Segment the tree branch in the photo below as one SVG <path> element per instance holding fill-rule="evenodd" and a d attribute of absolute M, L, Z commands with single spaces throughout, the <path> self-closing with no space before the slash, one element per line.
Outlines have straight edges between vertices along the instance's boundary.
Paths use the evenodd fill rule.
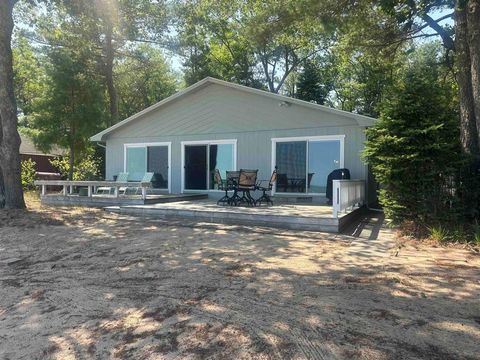
<path fill-rule="evenodd" d="M 424 14 L 420 16 L 426 23 L 431 28 L 437 32 L 438 34 L 442 39 L 445 47 L 450 50 L 454 50 L 455 47 L 453 39 L 451 37 L 439 23 L 428 15 L 429 14 Z"/>

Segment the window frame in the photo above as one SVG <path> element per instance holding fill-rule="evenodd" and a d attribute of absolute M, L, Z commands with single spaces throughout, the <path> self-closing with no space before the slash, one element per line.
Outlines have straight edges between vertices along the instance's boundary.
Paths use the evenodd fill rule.
<path fill-rule="evenodd" d="M 168 146 L 168 189 L 157 189 L 163 191 L 167 190 L 170 195 L 171 191 L 171 142 L 146 142 L 144 143 L 124 143 L 124 164 L 123 169 L 126 173 L 127 165 L 127 148 L 144 148 L 146 153 L 145 156 L 145 169 L 149 168 L 148 167 L 148 154 L 147 147 L 164 146 Z"/>
<path fill-rule="evenodd" d="M 185 141 L 181 141 L 181 193 L 196 192 L 223 192 L 222 190 L 214 189 L 208 189 L 210 184 L 207 177 L 207 189 L 205 190 L 185 189 L 185 146 L 192 145 L 205 145 L 205 146 L 226 144 L 233 145 L 233 163 L 234 171 L 238 170 L 237 169 L 237 139 L 223 139 L 219 140 L 201 140 Z M 210 152 L 208 147 L 207 154 L 207 167 L 209 164 Z M 209 170 L 207 169 L 207 175 Z"/>
<path fill-rule="evenodd" d="M 308 179 L 308 175 L 309 169 L 308 165 L 309 161 L 309 142 L 328 141 L 336 140 L 340 142 L 340 168 L 344 168 L 344 147 L 345 137 L 344 133 L 339 135 L 308 136 L 292 137 L 285 137 L 271 138 L 272 145 L 271 162 L 271 172 L 275 171 L 276 161 L 276 143 L 289 142 L 306 141 L 306 179 Z M 306 195 L 321 196 L 325 196 L 327 193 L 321 193 L 305 192 L 301 193 L 283 192 L 276 192 L 276 182 L 272 189 L 272 195 L 278 194 L 281 195 L 293 196 L 294 195 L 299 196 Z"/>

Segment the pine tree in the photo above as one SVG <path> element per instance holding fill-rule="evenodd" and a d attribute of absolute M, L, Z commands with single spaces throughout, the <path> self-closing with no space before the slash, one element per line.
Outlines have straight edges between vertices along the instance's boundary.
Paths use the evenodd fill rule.
<path fill-rule="evenodd" d="M 329 94 L 333 87 L 332 76 L 332 69 L 326 61 L 306 61 L 297 83 L 297 90 L 296 97 L 303 100 L 323 105 L 326 104 Z"/>
<path fill-rule="evenodd" d="M 460 150 L 458 120 L 458 115 L 452 102 L 454 87 L 440 79 L 435 56 L 428 52 L 410 64 L 382 105 L 380 118 L 372 128 L 368 129 L 367 134 L 368 139 L 364 153 L 366 160 L 372 167 L 373 173 L 382 186 L 378 197 L 384 207 L 386 216 L 396 223 L 407 221 L 413 222 L 420 229 L 427 225 L 441 221 L 452 220 L 456 214 L 452 208 L 452 203 L 455 199 L 449 187 L 456 175 L 460 164 Z"/>

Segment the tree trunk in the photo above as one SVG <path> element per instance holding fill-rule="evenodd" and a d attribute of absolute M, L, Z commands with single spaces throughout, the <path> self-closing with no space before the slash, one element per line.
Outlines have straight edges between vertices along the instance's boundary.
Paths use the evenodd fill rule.
<path fill-rule="evenodd" d="M 118 101 L 117 92 L 114 84 L 113 71 L 114 54 L 113 43 L 113 26 L 108 21 L 106 26 L 105 41 L 105 75 L 107 87 L 109 97 L 110 111 L 110 119 L 109 126 L 110 126 L 118 122 Z"/>
<path fill-rule="evenodd" d="M 20 145 L 20 137 L 17 130 L 18 119 L 17 116 L 17 109 L 14 94 L 11 40 L 13 28 L 13 20 L 12 16 L 13 8 L 16 0 L 2 0 L 0 3 L 0 168 L 3 175 L 3 180 L 5 195 L 5 208 L 24 208 L 25 206 L 21 181 L 21 170 L 19 149 Z"/>
<path fill-rule="evenodd" d="M 5 204 L 5 193 L 4 188 L 3 177 L 2 172 L 0 167 L 0 208 L 4 208 Z"/>
<path fill-rule="evenodd" d="M 471 75 L 472 94 L 476 125 L 477 135 L 477 147 L 480 148 L 480 0 L 469 0 L 466 10 L 468 42 L 471 65 L 470 69 Z"/>
<path fill-rule="evenodd" d="M 475 105 L 473 93 L 472 74 L 472 64 L 469 43 L 470 38 L 468 32 L 468 26 L 466 8 L 466 4 L 468 0 L 459 0 L 456 5 L 455 12 L 455 43 L 457 72 L 456 76 L 459 90 L 460 114 L 460 120 L 461 142 L 464 152 L 474 156 L 478 156 L 480 147 L 479 146 L 477 124 L 477 117 L 475 111 Z"/>
<path fill-rule="evenodd" d="M 73 143 L 71 146 L 70 144 L 69 155 L 69 165 L 68 180 L 72 181 L 73 179 L 74 168 L 75 158 L 74 148 Z"/>

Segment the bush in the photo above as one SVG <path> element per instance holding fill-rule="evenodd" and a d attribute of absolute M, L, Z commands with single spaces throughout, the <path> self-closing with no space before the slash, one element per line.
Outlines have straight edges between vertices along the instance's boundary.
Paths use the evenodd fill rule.
<path fill-rule="evenodd" d="M 73 180 L 77 181 L 88 180 L 98 180 L 100 177 L 100 162 L 92 155 L 86 155 L 76 164 L 74 165 Z M 63 178 L 67 178 L 69 173 L 70 167 L 69 156 L 62 157 L 58 157 L 50 161 L 51 164 L 58 169 Z"/>
<path fill-rule="evenodd" d="M 458 118 L 451 100 L 454 96 L 454 89 L 439 77 L 438 66 L 433 59 L 418 59 L 413 62 L 382 104 L 379 120 L 367 132 L 367 140 L 363 158 L 371 165 L 374 176 L 381 185 L 379 199 L 383 206 L 386 215 L 394 224 L 408 223 L 413 224 L 417 235 L 422 234 L 431 225 L 452 223 L 461 217 L 462 211 L 456 188 L 458 175 L 463 164 L 461 156 L 459 140 Z"/>
<path fill-rule="evenodd" d="M 29 190 L 34 189 L 34 182 L 36 178 L 36 171 L 35 167 L 36 163 L 32 159 L 29 159 L 21 161 L 21 174 L 22 186 L 24 190 Z"/>

